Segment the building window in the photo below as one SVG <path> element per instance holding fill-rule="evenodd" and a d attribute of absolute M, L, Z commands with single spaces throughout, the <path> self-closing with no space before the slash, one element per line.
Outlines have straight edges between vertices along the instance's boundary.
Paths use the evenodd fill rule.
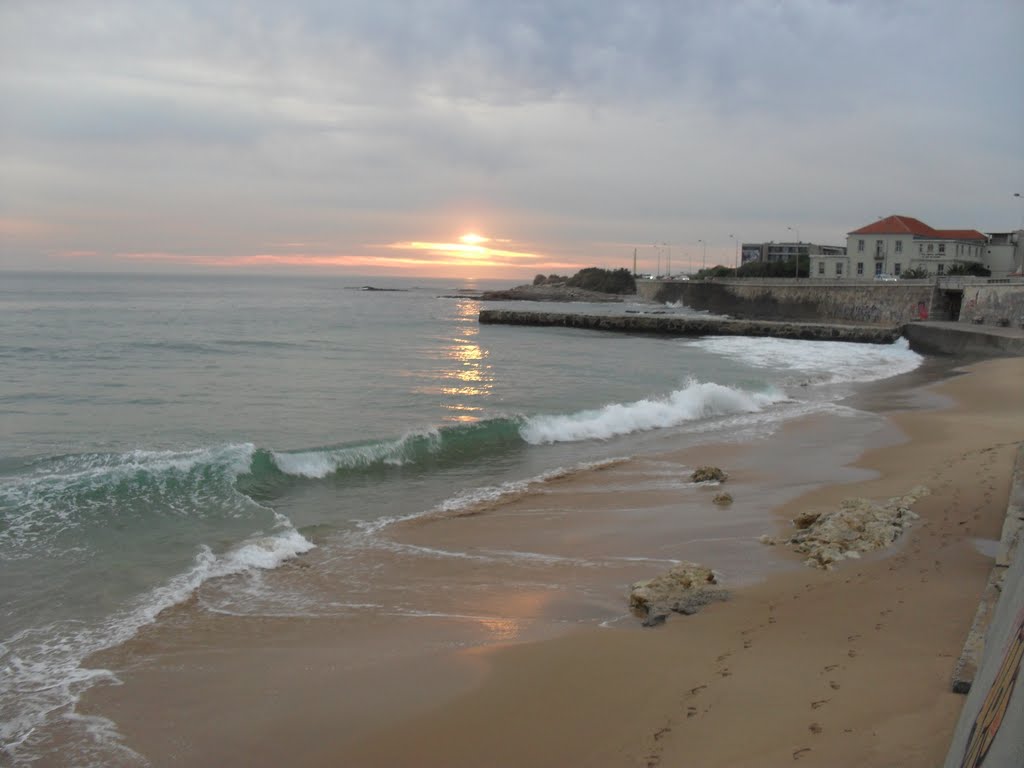
<path fill-rule="evenodd" d="M 895 252 L 900 254 L 903 250 L 903 241 L 899 240 L 895 241 Z"/>
<path fill-rule="evenodd" d="M 875 265 L 875 275 L 881 275 L 882 273 L 883 262 L 876 262 Z"/>
<path fill-rule="evenodd" d="M 940 254 L 944 254 L 945 252 L 945 244 L 939 244 L 938 247 L 938 253 Z"/>
<path fill-rule="evenodd" d="M 930 242 L 927 246 L 927 250 L 928 254 L 932 254 L 933 252 L 934 245 Z"/>
<path fill-rule="evenodd" d="M 858 245 L 857 249 L 859 253 L 864 251 L 865 243 L 864 239 L 859 239 L 858 241 Z"/>
<path fill-rule="evenodd" d="M 901 273 L 901 263 L 895 263 L 894 266 L 894 275 L 898 277 Z"/>
<path fill-rule="evenodd" d="M 818 264 L 818 271 L 819 275 L 824 275 L 825 273 L 825 265 L 824 261 L 819 261 Z"/>
<path fill-rule="evenodd" d="M 836 276 L 840 278 L 843 274 L 843 264 L 840 262 L 836 262 L 835 268 Z"/>
<path fill-rule="evenodd" d="M 858 262 L 857 265 L 857 275 L 863 275 L 864 271 L 864 263 L 862 262 Z"/>
<path fill-rule="evenodd" d="M 944 269 L 945 265 L 941 263 L 940 262 L 937 266 L 937 274 L 941 275 L 944 274 Z"/>
<path fill-rule="evenodd" d="M 920 254 L 924 254 L 924 244 L 919 244 L 919 252 Z"/>

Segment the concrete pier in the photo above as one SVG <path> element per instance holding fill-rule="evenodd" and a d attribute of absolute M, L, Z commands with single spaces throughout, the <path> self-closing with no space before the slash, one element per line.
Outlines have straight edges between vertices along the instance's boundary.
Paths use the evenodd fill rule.
<path fill-rule="evenodd" d="M 627 333 L 682 336 L 742 335 L 814 340 L 843 341 L 882 344 L 892 343 L 901 336 L 901 327 L 897 325 L 887 326 L 751 320 L 737 320 L 720 318 L 654 315 L 627 315 L 619 316 L 503 310 L 482 310 L 479 315 L 480 324 L 500 324 L 534 326 L 556 326 Z"/>

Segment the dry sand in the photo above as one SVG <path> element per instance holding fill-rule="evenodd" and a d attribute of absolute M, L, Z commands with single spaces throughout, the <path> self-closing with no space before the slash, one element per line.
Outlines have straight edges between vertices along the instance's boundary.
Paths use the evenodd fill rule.
<path fill-rule="evenodd" d="M 629 466 L 613 468 L 577 486 L 569 477 L 544 498 L 519 500 L 475 518 L 412 524 L 394 533 L 406 543 L 463 549 L 504 544 L 542 553 L 549 544 L 590 558 L 623 536 L 669 558 L 706 554 L 705 564 L 741 577 L 731 600 L 649 630 L 627 620 L 609 629 L 584 620 L 551 638 L 551 617 L 570 611 L 608 615 L 607 600 L 626 601 L 621 585 L 663 566 L 631 562 L 599 572 L 615 584 L 572 584 L 572 565 L 554 563 L 544 576 L 567 580 L 584 598 L 573 601 L 549 589 L 501 591 L 501 573 L 481 572 L 473 560 L 457 561 L 442 573 L 429 563 L 418 566 L 417 584 L 463 586 L 456 599 L 440 588 L 425 597 L 442 612 L 457 604 L 472 612 L 477 596 L 508 608 L 506 620 L 475 624 L 476 638 L 451 621 L 386 617 L 308 620 L 211 616 L 186 605 L 167 613 L 133 640 L 94 659 L 118 672 L 125 685 L 95 689 L 79 709 L 112 717 L 130 744 L 157 765 L 424 766 L 736 766 L 932 766 L 941 764 L 963 698 L 950 692 L 950 676 L 992 563 L 974 541 L 997 538 L 1006 508 L 1013 454 L 1024 435 L 1024 358 L 983 362 L 922 395 L 879 396 L 870 406 L 893 404 L 902 409 L 888 414 L 909 440 L 894 440 L 895 429 L 822 433 L 813 419 L 794 424 L 764 447 L 719 446 L 713 453 L 724 466 L 747 466 L 727 486 L 738 500 L 727 512 L 706 504 L 710 524 L 724 528 L 752 572 L 769 578 L 747 587 L 743 562 L 716 563 L 714 541 L 679 542 L 658 504 L 670 491 L 648 491 L 628 531 L 621 526 L 621 498 L 629 499 Z M 919 484 L 932 491 L 913 508 L 922 517 L 889 552 L 841 563 L 830 572 L 804 568 L 795 554 L 753 543 L 758 533 L 785 535 L 797 511 L 830 509 L 848 495 L 880 499 L 904 494 Z M 771 479 L 783 465 L 789 474 L 785 493 Z M 588 512 L 585 528 L 572 524 L 573 505 Z M 315 578 L 320 569 L 295 567 L 294 578 Z M 826 445 L 833 434 L 843 434 L 849 445 Z M 748 507 L 754 493 L 769 514 Z M 397 572 L 393 588 L 409 582 Z M 684 454 L 668 460 L 693 463 Z"/>

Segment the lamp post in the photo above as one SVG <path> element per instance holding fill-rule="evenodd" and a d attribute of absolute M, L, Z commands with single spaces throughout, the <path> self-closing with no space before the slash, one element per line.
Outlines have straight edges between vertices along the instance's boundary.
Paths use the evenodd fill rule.
<path fill-rule="evenodd" d="M 735 251 L 734 268 L 738 270 L 739 264 L 739 242 L 734 234 L 730 234 L 729 237 L 734 240 L 735 247 Z"/>
<path fill-rule="evenodd" d="M 706 249 L 707 243 L 703 239 L 699 239 L 698 243 L 702 244 L 703 248 L 702 263 L 702 272 L 706 270 Z M 706 277 L 706 275 L 703 276 Z"/>
<path fill-rule="evenodd" d="M 1015 246 L 1016 249 L 1021 251 L 1021 264 L 1018 273 L 1024 276 L 1024 243 L 1020 242 L 1021 235 L 1018 233 L 1017 242 Z M 1024 196 L 1018 192 L 1013 194 L 1013 197 L 1024 202 Z M 1024 232 L 1024 212 L 1022 212 L 1021 223 L 1021 232 Z"/>
<path fill-rule="evenodd" d="M 799 229 L 794 227 L 787 227 L 787 230 L 795 232 L 797 236 L 798 240 L 798 249 L 795 255 L 796 268 L 795 271 L 795 278 L 798 279 L 799 277 L 799 245 L 802 241 L 800 236 Z"/>

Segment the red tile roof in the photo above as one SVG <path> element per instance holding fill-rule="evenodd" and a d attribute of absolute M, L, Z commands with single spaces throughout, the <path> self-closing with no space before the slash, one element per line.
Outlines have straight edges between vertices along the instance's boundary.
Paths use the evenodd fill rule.
<path fill-rule="evenodd" d="M 936 239 L 961 240 L 987 240 L 986 235 L 974 229 L 962 229 L 936 230 L 916 218 L 898 215 L 893 215 L 848 233 L 852 235 L 910 234 L 915 236 Z"/>
<path fill-rule="evenodd" d="M 850 234 L 911 234 L 926 237 L 936 237 L 936 231 L 916 218 L 897 215 L 893 215 L 880 220 L 849 233 Z"/>
<path fill-rule="evenodd" d="M 936 230 L 937 234 L 944 239 L 963 240 L 987 240 L 987 236 L 976 230 L 971 229 L 961 230 Z"/>

